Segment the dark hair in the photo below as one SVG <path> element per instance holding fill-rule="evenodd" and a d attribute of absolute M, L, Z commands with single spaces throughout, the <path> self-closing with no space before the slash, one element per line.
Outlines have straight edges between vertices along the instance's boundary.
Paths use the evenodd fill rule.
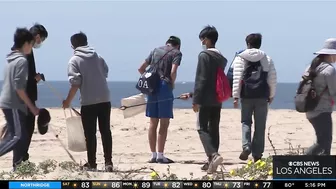
<path fill-rule="evenodd" d="M 245 40 L 247 45 L 248 45 L 252 48 L 257 48 L 258 50 L 261 46 L 262 40 L 262 35 L 259 33 L 251 33 L 253 34 L 249 34 L 246 38 Z"/>
<path fill-rule="evenodd" d="M 316 68 L 323 62 L 324 62 L 327 55 L 321 54 L 319 54 L 319 55 L 315 57 L 312 61 L 310 66 L 308 70 L 309 74 L 309 77 L 315 77 L 317 75 Z"/>
<path fill-rule="evenodd" d="M 17 49 L 19 49 L 23 47 L 23 46 L 26 42 L 30 43 L 34 41 L 34 37 L 31 33 L 27 28 L 17 28 L 14 34 L 14 44 L 12 48 L 12 50 Z"/>
<path fill-rule="evenodd" d="M 218 33 L 217 29 L 213 26 L 207 25 L 209 26 L 204 27 L 203 31 L 202 29 L 199 35 L 199 39 L 204 39 L 206 38 L 210 40 L 213 46 L 214 45 L 215 45 L 218 39 Z"/>
<path fill-rule="evenodd" d="M 181 45 L 181 41 L 180 38 L 179 38 L 175 36 L 170 36 L 168 40 L 167 39 L 166 44 L 170 44 L 175 47 L 179 45 Z"/>
<path fill-rule="evenodd" d="M 48 33 L 46 29 L 43 25 L 36 23 L 30 28 L 30 31 L 33 35 L 34 37 L 39 34 L 40 36 L 40 38 L 42 38 L 46 39 L 48 37 Z"/>
<path fill-rule="evenodd" d="M 84 46 L 88 45 L 87 37 L 85 33 L 81 32 L 80 32 L 78 33 L 77 33 L 71 36 L 70 40 L 73 47 L 74 48 L 81 47 L 79 46 Z"/>

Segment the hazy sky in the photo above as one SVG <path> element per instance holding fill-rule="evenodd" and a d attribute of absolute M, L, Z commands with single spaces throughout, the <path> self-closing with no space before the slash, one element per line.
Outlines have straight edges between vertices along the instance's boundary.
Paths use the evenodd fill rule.
<path fill-rule="evenodd" d="M 219 32 L 219 39 L 217 47 L 231 63 L 235 52 L 245 47 L 245 36 L 252 32 L 260 32 L 263 36 L 262 49 L 273 58 L 278 74 L 279 82 L 297 82 L 304 70 L 313 57 L 313 53 L 321 48 L 325 39 L 336 36 L 335 12 L 336 2 L 328 1 L 192 1 L 86 1 L 50 1 L 46 0 L 34 1 L 6 1 L 0 0 L 0 12 L 1 40 L 0 51 L 2 63 L 0 67 L 0 78 L 3 78 L 3 66 L 6 62 L 5 57 L 13 43 L 13 33 L 16 27 L 30 27 L 35 22 L 43 23 L 50 35 L 41 48 L 35 51 L 37 71 L 45 74 L 47 80 L 67 80 L 67 63 L 73 52 L 69 41 L 70 35 L 81 30 L 87 34 L 90 45 L 96 48 L 97 52 L 105 58 L 110 69 L 109 81 L 136 81 L 138 77 L 137 69 L 153 48 L 163 45 L 170 35 L 176 35 L 181 37 L 183 58 L 178 73 L 178 81 L 193 81 L 196 67 L 198 54 L 201 50 L 201 44 L 198 38 L 198 34 L 203 27 L 209 24 L 215 26 Z"/>

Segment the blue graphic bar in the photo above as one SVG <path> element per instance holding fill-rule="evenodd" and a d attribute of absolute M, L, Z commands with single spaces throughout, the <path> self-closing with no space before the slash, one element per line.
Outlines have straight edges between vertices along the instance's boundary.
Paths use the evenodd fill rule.
<path fill-rule="evenodd" d="M 280 178 L 282 179 L 275 179 L 277 178 L 271 180 L 276 181 L 336 181 L 336 179 L 321 179 L 323 178 L 319 179 L 310 179 L 312 178 L 302 179 L 290 178 L 286 179 Z"/>
<path fill-rule="evenodd" d="M 9 184 L 9 189 L 61 189 L 61 182 L 44 182 L 38 181 L 34 182 L 30 181 L 10 181 Z"/>

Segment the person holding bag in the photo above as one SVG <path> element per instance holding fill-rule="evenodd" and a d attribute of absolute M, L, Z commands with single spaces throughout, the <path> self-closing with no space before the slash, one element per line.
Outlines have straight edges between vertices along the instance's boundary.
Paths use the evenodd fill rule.
<path fill-rule="evenodd" d="M 80 92 L 81 112 L 80 111 L 86 142 L 88 162 L 82 166 L 84 170 L 96 170 L 97 168 L 96 158 L 97 142 L 96 134 L 97 130 L 97 119 L 102 141 L 104 154 L 105 166 L 105 172 L 113 172 L 112 153 L 112 136 L 110 126 L 111 107 L 110 96 L 110 92 L 107 81 L 109 70 L 108 66 L 103 57 L 98 54 L 94 48 L 89 45 L 87 37 L 82 31 L 71 36 L 70 39 L 74 54 L 69 61 L 68 68 L 68 78 L 71 85 L 66 100 L 63 101 L 63 108 L 69 108 L 72 100 L 79 88 Z"/>

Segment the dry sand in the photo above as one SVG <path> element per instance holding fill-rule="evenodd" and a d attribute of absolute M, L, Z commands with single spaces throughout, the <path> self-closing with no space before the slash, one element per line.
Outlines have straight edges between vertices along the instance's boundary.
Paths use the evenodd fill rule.
<path fill-rule="evenodd" d="M 119 179 L 127 175 L 127 171 L 146 167 L 155 169 L 160 173 L 167 173 L 167 165 L 145 163 L 151 156 L 147 140 L 147 130 L 150 120 L 141 114 L 129 119 L 124 119 L 120 110 L 113 109 L 111 117 L 111 126 L 113 137 L 113 161 L 118 173 L 89 173 L 92 180 L 113 179 Z M 175 117 L 171 122 L 167 141 L 165 155 L 177 162 L 174 164 L 170 164 L 170 171 L 180 177 L 190 178 L 190 172 L 193 172 L 193 177 L 198 178 L 207 174 L 199 169 L 205 161 L 206 157 L 197 132 L 195 122 L 195 115 L 190 109 L 180 110 L 174 110 Z M 271 127 L 270 136 L 276 149 L 278 154 L 286 153 L 289 149 L 289 142 L 296 149 L 299 145 L 304 148 L 310 146 L 315 140 L 314 130 L 305 117 L 305 115 L 292 110 L 270 110 L 267 123 L 267 128 Z M 41 135 L 35 130 L 29 152 L 31 161 L 37 164 L 48 159 L 53 159 L 58 162 L 71 161 L 71 160 L 55 136 L 56 133 L 65 144 L 67 143 L 65 121 L 63 110 L 58 108 L 49 109 L 52 117 L 51 125 L 55 133 L 49 131 L 46 135 Z M 241 135 L 240 110 L 223 109 L 221 114 L 220 131 L 221 135 L 220 152 L 224 158 L 224 167 L 226 171 L 242 166 L 247 163 L 238 159 L 241 149 Z M 69 178 L 75 174 L 74 178 L 87 178 L 87 175 L 80 175 L 77 173 L 70 173 L 63 170 L 56 170 L 56 171 L 37 177 L 41 179 L 56 179 Z M 10 171 L 12 163 L 12 152 L 0 158 L 0 171 Z M 103 168 L 103 157 L 101 141 L 99 132 L 97 132 L 98 143 L 97 154 L 97 161 L 99 168 Z M 129 175 L 130 178 L 137 179 L 148 179 L 151 171 L 148 169 L 136 174 Z M 78 163 L 85 163 L 86 157 L 86 153 L 79 153 L 71 152 Z M 270 143 L 267 139 L 267 129 L 266 131 L 266 147 L 265 154 L 266 156 L 274 154 Z M 332 148 L 335 155 L 336 142 L 333 142 Z M 0 123 L 4 123 L 4 119 L 2 115 Z M 333 115 L 334 121 L 336 117 Z"/>

